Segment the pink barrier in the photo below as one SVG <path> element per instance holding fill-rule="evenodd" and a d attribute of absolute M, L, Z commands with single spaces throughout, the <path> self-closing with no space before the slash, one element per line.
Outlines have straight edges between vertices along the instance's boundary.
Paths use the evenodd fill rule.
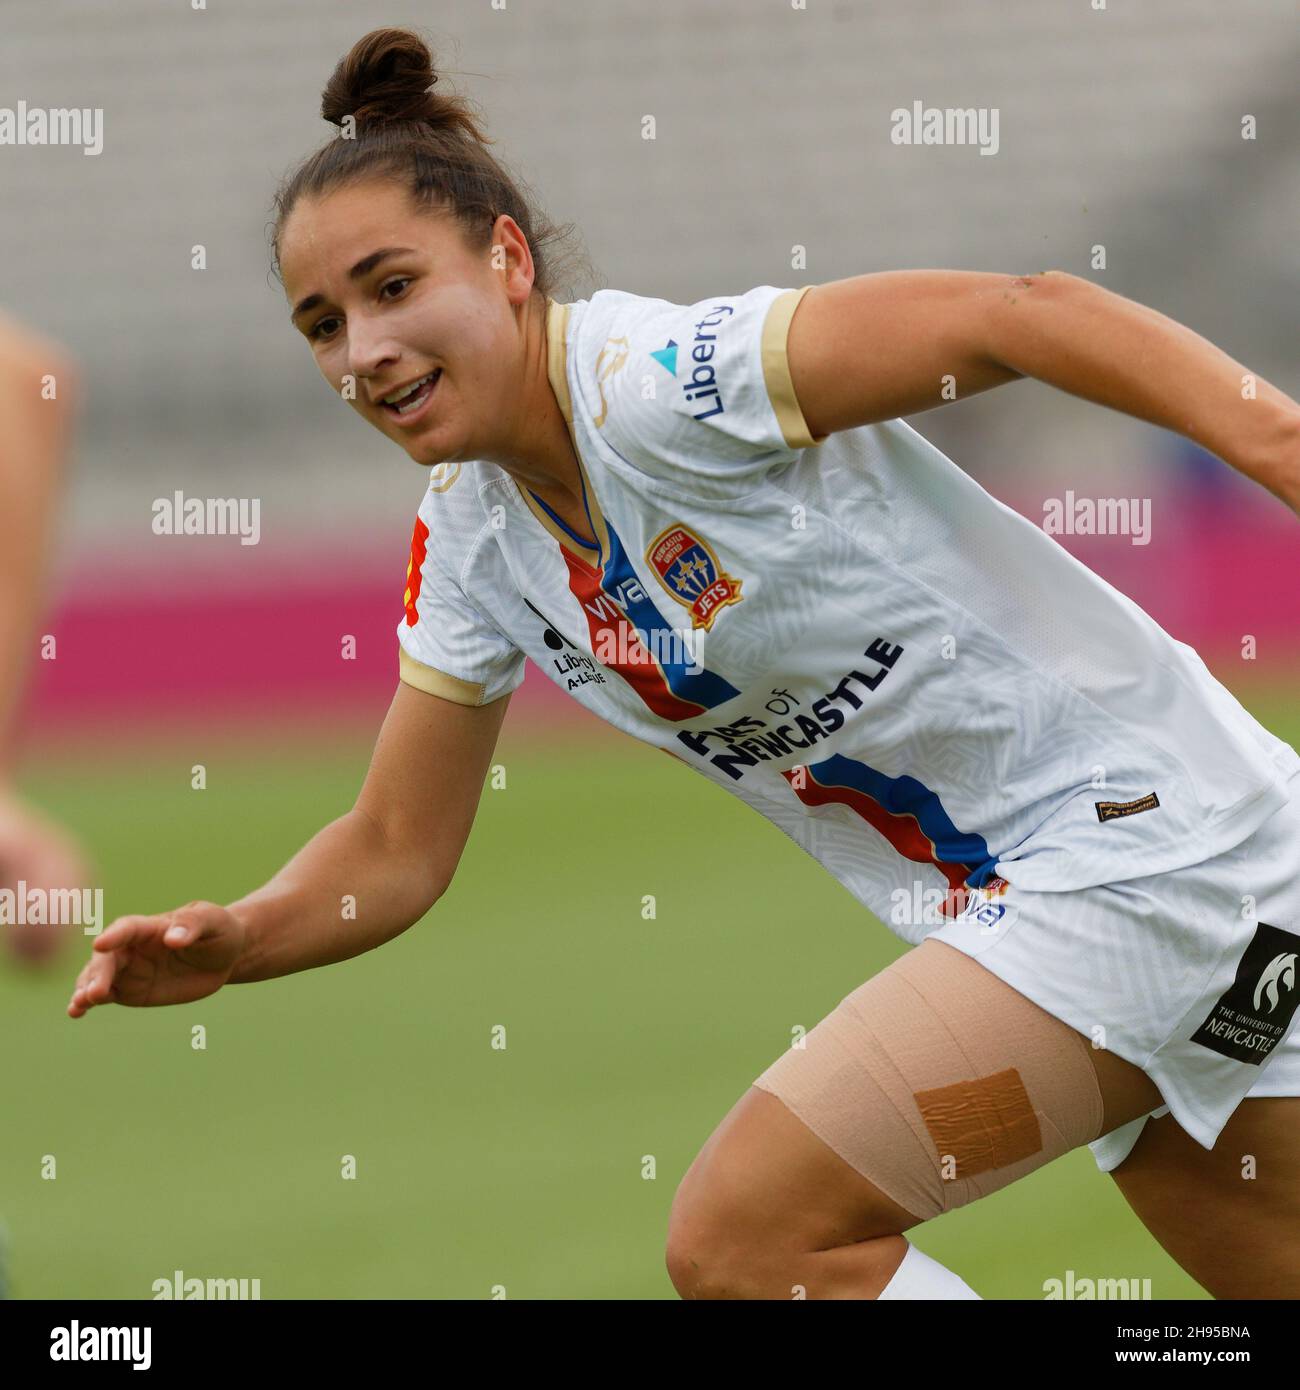
<path fill-rule="evenodd" d="M 308 577 L 319 571 L 319 549 L 295 563 L 284 556 L 265 557 L 236 574 L 219 570 L 174 576 L 168 583 L 127 570 L 115 574 L 89 565 L 71 574 L 38 632 L 55 638 L 54 659 L 34 661 L 21 719 L 23 733 L 38 736 L 82 726 L 136 726 L 141 733 L 164 726 L 372 716 L 376 726 L 397 687 L 397 625 L 403 614 L 401 587 L 405 556 L 347 554 L 347 559 L 328 580 Z M 531 665 L 512 706 L 549 719 L 585 713 Z"/>
<path fill-rule="evenodd" d="M 292 722 L 305 717 L 355 714 L 378 721 L 397 683 L 396 626 L 402 614 L 403 555 L 357 553 L 341 541 L 336 572 L 321 580 L 319 543 L 308 558 L 246 549 L 232 566 L 229 553 L 197 570 L 192 561 L 163 578 L 86 564 L 68 576 L 40 631 L 57 639 L 54 660 L 36 660 L 25 705 L 24 729 L 32 734 L 86 727 L 137 725 L 142 733 L 168 723 L 263 720 Z M 1134 599 L 1175 636 L 1193 645 L 1228 686 L 1261 672 L 1295 671 L 1300 665 L 1300 522 L 1267 503 L 1235 518 L 1187 509 L 1175 525 L 1153 525 L 1149 545 L 1133 545 L 1127 537 L 1058 536 L 1060 543 Z M 586 715 L 531 663 L 511 713 L 548 721 Z M 1256 640 L 1256 659 L 1243 662 L 1242 643 L 1247 634 Z M 347 636 L 355 639 L 355 658 L 343 655 Z M 1041 505 L 1024 508 L 1030 517 L 1041 516 Z"/>
<path fill-rule="evenodd" d="M 1129 596 L 1174 637 L 1196 648 L 1208 666 L 1229 686 L 1245 666 L 1282 671 L 1300 666 L 1300 519 L 1262 491 L 1243 502 L 1217 505 L 1209 498 L 1155 499 L 1149 541 L 1136 545 L 1130 536 L 1055 535 L 1054 539 L 1104 579 Z M 1042 504 L 1035 508 L 1023 507 L 1024 514 L 1038 520 L 1043 515 Z"/>

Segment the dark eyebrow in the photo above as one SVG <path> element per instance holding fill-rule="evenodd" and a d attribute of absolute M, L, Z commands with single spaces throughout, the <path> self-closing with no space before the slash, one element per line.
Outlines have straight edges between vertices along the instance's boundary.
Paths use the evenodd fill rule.
<path fill-rule="evenodd" d="M 352 266 L 348 273 L 348 278 L 353 281 L 361 280 L 386 259 L 393 256 L 407 254 L 415 254 L 412 248 L 396 247 L 389 247 L 372 252 Z M 291 319 L 296 320 L 299 316 L 324 302 L 324 297 L 318 292 L 305 297 L 296 305 L 291 314 Z"/>

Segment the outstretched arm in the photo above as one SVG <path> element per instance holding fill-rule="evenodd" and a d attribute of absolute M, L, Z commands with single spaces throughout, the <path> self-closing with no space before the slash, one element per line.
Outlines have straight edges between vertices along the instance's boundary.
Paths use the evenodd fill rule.
<path fill-rule="evenodd" d="M 923 411 L 1022 377 L 1033 377 L 1070 393 L 1180 433 L 1215 454 L 1300 512 L 1300 405 L 1188 328 L 1155 311 L 1066 272 L 1054 270 L 1032 275 L 926 270 L 869 274 L 816 286 L 803 296 L 791 322 L 787 346 L 792 385 L 810 431 L 816 436 Z"/>
<path fill-rule="evenodd" d="M 160 914 L 120 916 L 96 939 L 66 1010 L 75 1019 L 101 1003 L 153 1006 L 192 1002 L 232 983 L 259 981 L 348 959 L 387 942 L 417 921 L 436 903 L 451 881 L 472 826 L 509 695 L 483 706 L 460 705 L 402 683 L 398 687 L 375 748 L 367 779 L 352 810 L 322 828 L 268 883 L 227 906 L 199 900 Z"/>

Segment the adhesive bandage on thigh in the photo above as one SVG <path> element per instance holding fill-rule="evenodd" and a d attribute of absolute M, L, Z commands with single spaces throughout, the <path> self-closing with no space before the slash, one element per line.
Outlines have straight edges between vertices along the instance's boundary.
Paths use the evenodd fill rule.
<path fill-rule="evenodd" d="M 1103 1102 L 1085 1038 L 998 979 L 976 961 L 945 943 L 927 940 L 855 990 L 823 1020 L 757 1078 L 754 1085 L 773 1094 L 852 1167 L 919 1220 L 927 1220 L 1002 1187 L 1101 1133 Z"/>

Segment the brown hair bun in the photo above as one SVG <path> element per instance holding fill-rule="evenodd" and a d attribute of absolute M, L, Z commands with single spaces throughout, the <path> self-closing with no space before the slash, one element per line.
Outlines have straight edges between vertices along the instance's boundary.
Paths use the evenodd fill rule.
<path fill-rule="evenodd" d="M 416 30 L 383 27 L 361 37 L 338 63 L 322 93 L 321 115 L 342 130 L 285 176 L 276 192 L 271 247 L 273 265 L 279 275 L 281 234 L 293 209 L 303 197 L 318 198 L 345 186 L 371 180 L 392 180 L 408 191 L 413 207 L 454 215 L 470 251 L 487 256 L 497 218 L 508 214 L 520 228 L 533 254 L 533 294 L 552 298 L 558 293 L 558 281 L 550 269 L 551 247 L 563 248 L 573 234 L 572 223 L 557 227 L 536 207 L 526 188 L 487 149 L 494 142 L 485 135 L 469 101 L 450 92 L 433 93 L 436 77 L 430 46 Z M 575 249 L 574 260 L 586 261 Z"/>
<path fill-rule="evenodd" d="M 339 62 L 322 92 L 321 115 L 328 121 L 339 126 L 350 115 L 358 126 L 401 121 L 439 122 L 456 109 L 456 102 L 433 94 L 432 89 L 437 80 L 429 47 L 416 32 L 397 28 L 382 28 L 365 35 Z"/>

